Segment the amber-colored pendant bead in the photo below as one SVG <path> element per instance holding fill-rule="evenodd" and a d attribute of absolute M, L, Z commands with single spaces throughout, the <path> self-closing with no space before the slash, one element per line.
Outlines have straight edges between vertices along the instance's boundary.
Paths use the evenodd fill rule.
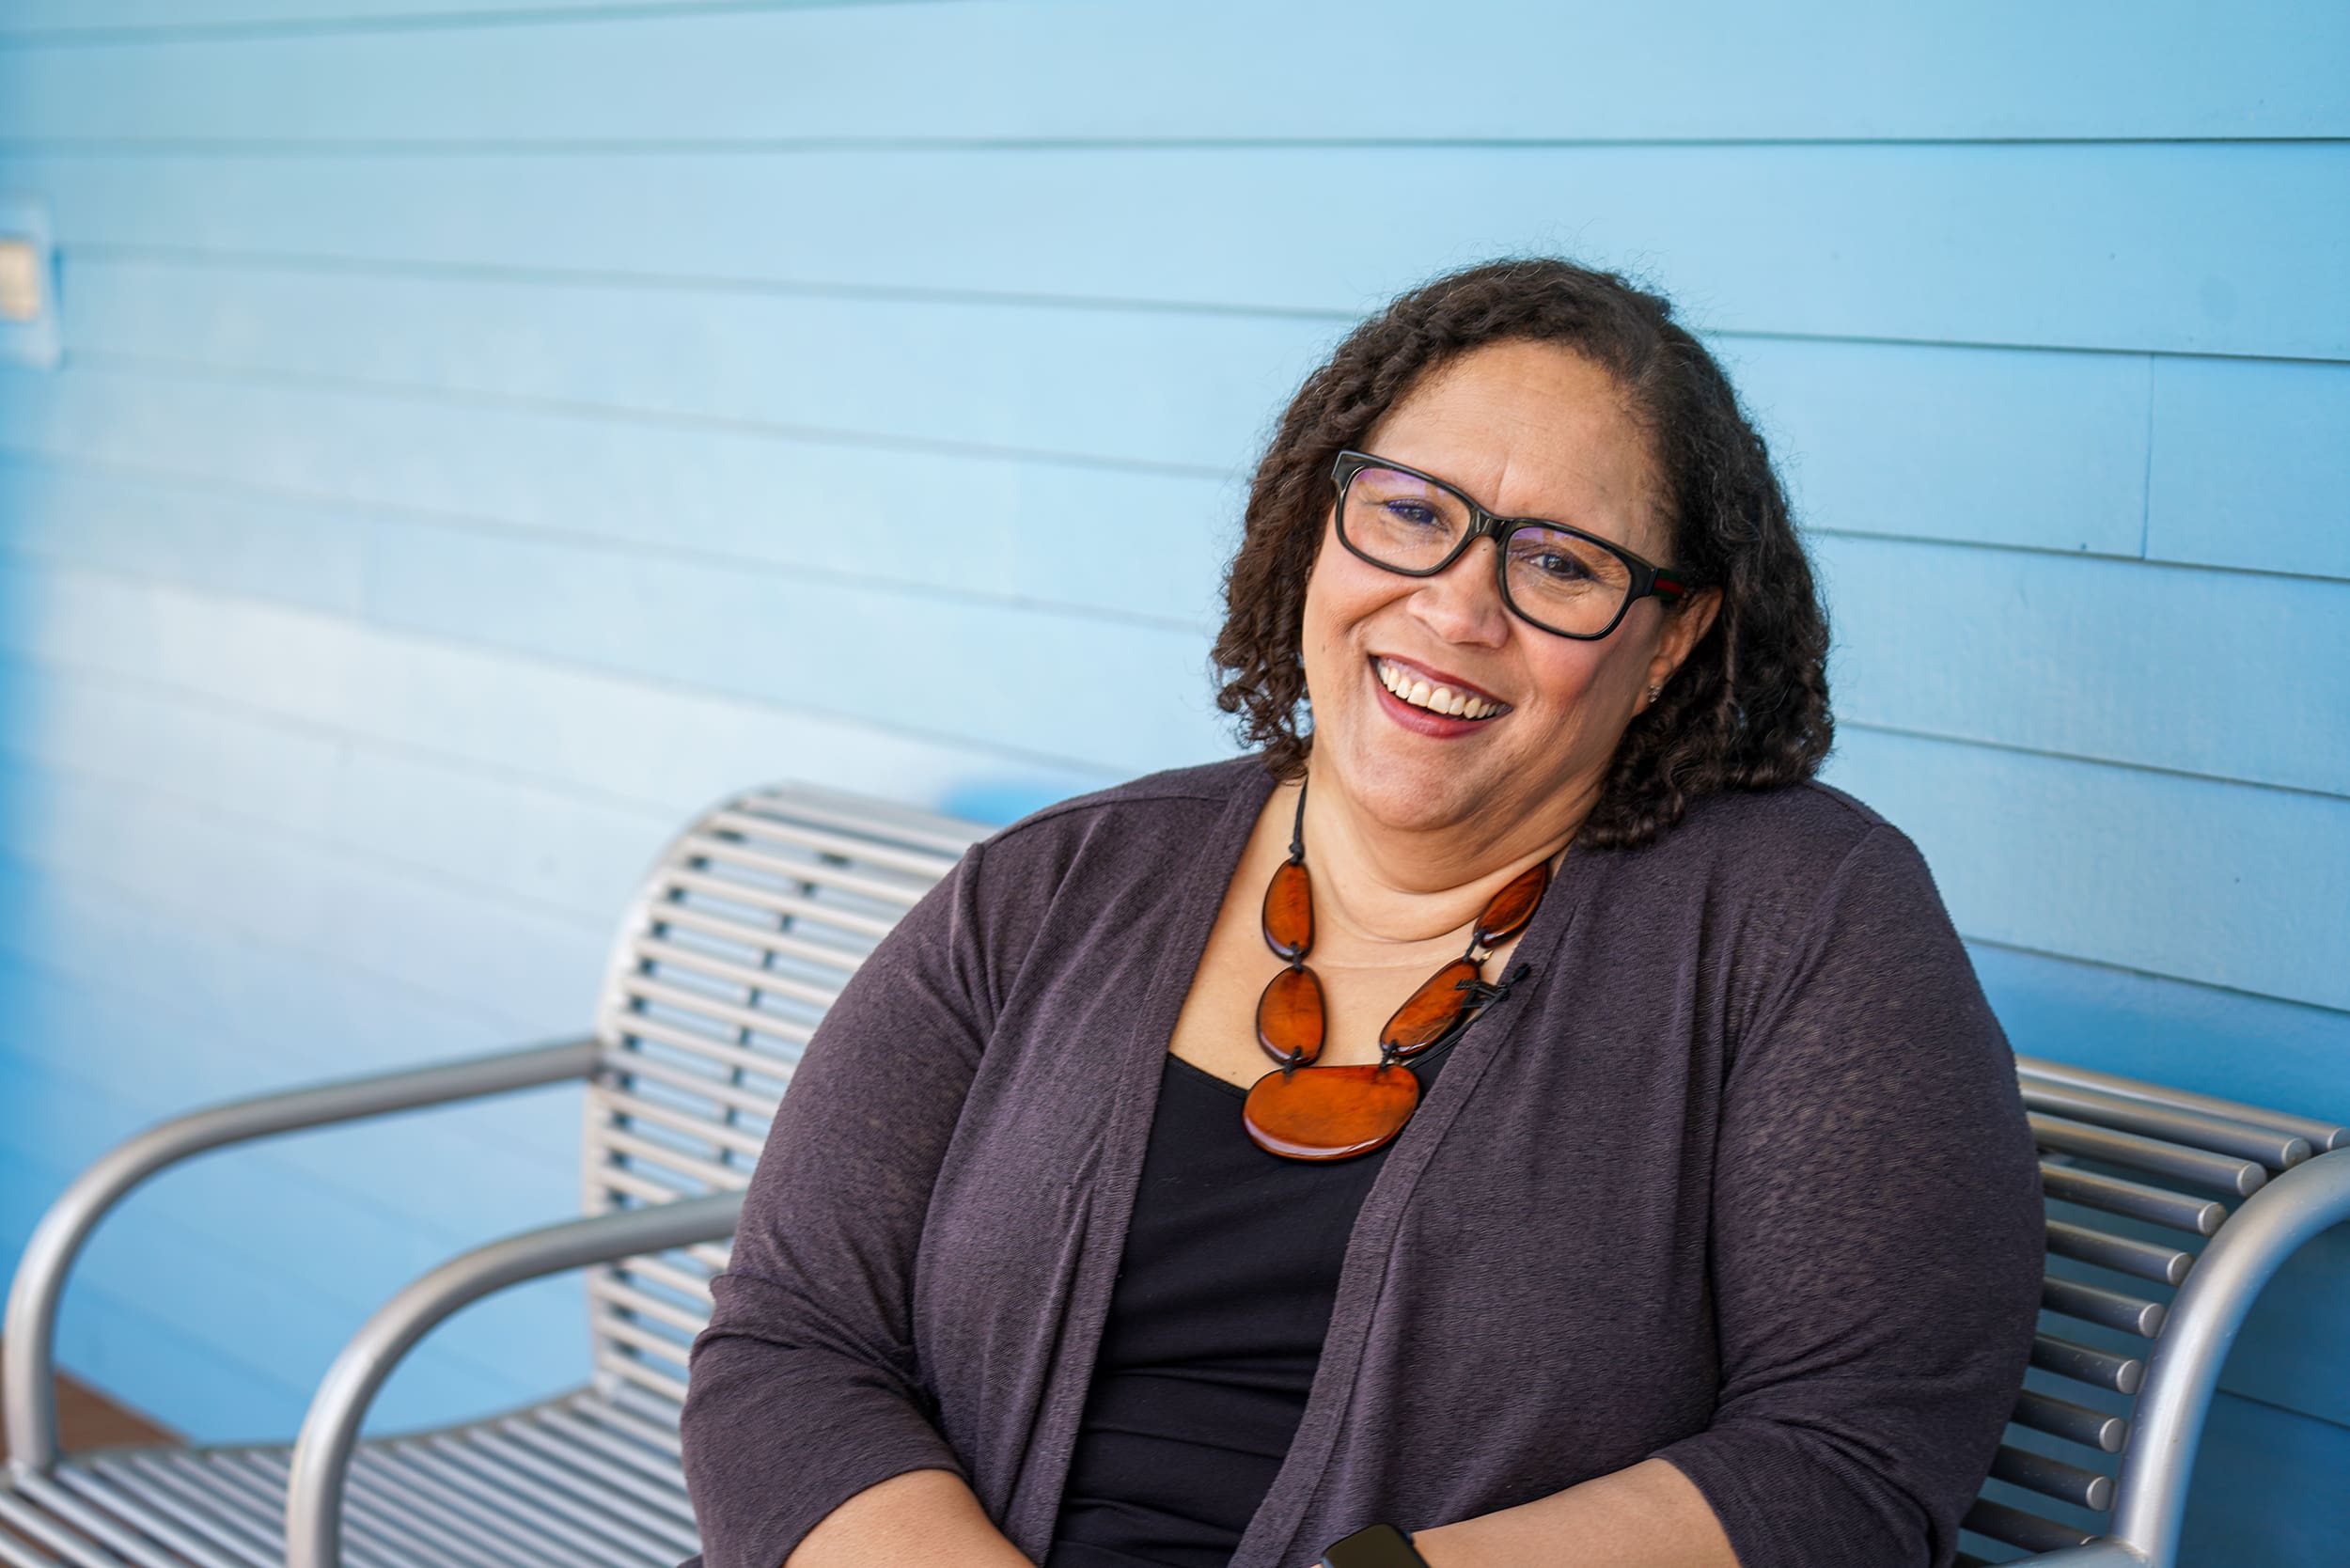
<path fill-rule="evenodd" d="M 1412 1056 L 1442 1037 L 1471 1005 L 1470 994 L 1461 988 L 1461 982 L 1479 979 L 1480 966 L 1465 959 L 1455 959 L 1437 971 L 1396 1011 L 1381 1032 L 1381 1045 L 1395 1056 Z"/>
<path fill-rule="evenodd" d="M 1510 883 L 1488 902 L 1479 918 L 1474 939 L 1476 946 L 1489 949 L 1511 938 L 1528 922 L 1543 897 L 1551 874 L 1547 861 L 1535 864 Z"/>
<path fill-rule="evenodd" d="M 1308 1064 L 1317 1058 L 1325 1039 L 1324 996 L 1317 976 L 1309 969 L 1299 967 L 1282 970 L 1274 977 L 1261 995 L 1257 1013 L 1257 1031 L 1261 1045 L 1277 1064 Z"/>
<path fill-rule="evenodd" d="M 1314 922 L 1310 878 L 1303 863 L 1292 859 L 1277 870 L 1267 886 L 1262 912 L 1262 928 L 1265 940 L 1275 954 L 1286 961 L 1296 961 L 1311 951 Z"/>
<path fill-rule="evenodd" d="M 1253 1085 L 1244 1105 L 1244 1127 L 1252 1140 L 1269 1152 L 1293 1159 L 1322 1161 L 1343 1159 L 1377 1149 L 1396 1137 L 1416 1110 L 1420 1087 L 1414 1072 L 1401 1065 L 1351 1065 L 1275 1070 Z"/>

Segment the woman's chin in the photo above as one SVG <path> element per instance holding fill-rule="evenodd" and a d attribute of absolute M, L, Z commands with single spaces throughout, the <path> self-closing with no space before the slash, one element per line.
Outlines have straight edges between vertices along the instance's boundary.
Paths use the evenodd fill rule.
<path fill-rule="evenodd" d="M 1432 832 L 1449 828 L 1475 815 L 1488 793 L 1462 769 L 1443 765 L 1440 760 L 1402 756 L 1391 751 L 1356 751 L 1334 779 L 1355 810 L 1385 829 L 1399 832 Z"/>

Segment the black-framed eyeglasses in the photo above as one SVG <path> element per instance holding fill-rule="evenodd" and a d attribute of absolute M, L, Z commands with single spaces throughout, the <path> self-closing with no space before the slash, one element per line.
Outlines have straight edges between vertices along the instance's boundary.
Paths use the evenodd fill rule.
<path fill-rule="evenodd" d="M 1542 519 L 1498 517 L 1445 479 L 1356 450 L 1344 450 L 1334 463 L 1340 540 L 1351 553 L 1374 565 L 1402 574 L 1427 578 L 1447 570 L 1479 537 L 1492 537 L 1496 544 L 1496 577 L 1505 604 L 1523 619 L 1545 632 L 1580 640 L 1598 640 L 1610 635 L 1635 602 L 1650 596 L 1681 601 L 1693 590 L 1689 581 L 1671 568 L 1656 566 L 1619 544 L 1570 525 Z"/>

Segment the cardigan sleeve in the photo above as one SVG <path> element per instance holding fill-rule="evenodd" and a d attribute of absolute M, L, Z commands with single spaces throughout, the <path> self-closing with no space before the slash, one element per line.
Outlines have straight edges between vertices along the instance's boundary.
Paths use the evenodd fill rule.
<path fill-rule="evenodd" d="M 851 979 L 816 1029 L 776 1112 L 748 1190 L 728 1269 L 713 1280 L 713 1313 L 692 1345 L 682 1431 L 684 1471 L 709 1568 L 776 1568 L 818 1521 L 856 1493 L 899 1474 L 926 1467 L 965 1473 L 926 1410 L 909 1320 L 916 1250 L 935 1178 L 977 1067 L 992 1008 L 974 890 L 981 851 L 977 846 L 895 926 Z"/>
<path fill-rule="evenodd" d="M 1713 1279 L 1723 1383 L 1709 1428 L 1655 1450 L 1705 1495 L 1745 1568 L 1948 1568 L 1957 1549 L 1958 1522 L 1982 1484 L 2025 1372 L 2039 1303 L 2045 1233 L 2036 1155 L 2006 1043 L 1918 851 L 1898 830 L 1878 823 L 1852 847 L 1824 890 L 1781 974 L 1761 979 L 1727 1070 L 1713 1194 Z"/>

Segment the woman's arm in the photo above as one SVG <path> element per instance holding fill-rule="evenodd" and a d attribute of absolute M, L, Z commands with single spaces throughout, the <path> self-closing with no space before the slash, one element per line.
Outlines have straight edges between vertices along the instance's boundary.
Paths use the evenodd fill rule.
<path fill-rule="evenodd" d="M 1723 1529 L 1699 1489 L 1668 1462 L 1653 1458 L 1526 1504 L 1453 1524 L 1415 1532 L 1414 1543 L 1432 1568 L 1739 1568 L 1739 1561 Z"/>
<path fill-rule="evenodd" d="M 913 1337 L 910 1307 L 918 1244 L 938 1171 L 977 1068 L 1000 995 L 977 890 L 982 852 L 978 847 L 908 912 L 851 979 L 814 1033 L 776 1112 L 748 1191 L 728 1269 L 713 1281 L 713 1317 L 694 1344 L 682 1430 L 685 1473 L 710 1568 L 776 1568 L 826 1523 L 810 1562 L 853 1561 L 901 1529 L 1019 1556 L 985 1521 L 962 1477 L 961 1461 L 934 1425 Z"/>
<path fill-rule="evenodd" d="M 2034 1150 L 2006 1044 L 1920 857 L 1904 836 L 1876 824 L 1825 881 L 1790 960 L 1757 981 L 1738 1024 L 1716 1134 L 1710 1261 L 1722 1382 L 1711 1424 L 1627 1467 L 1527 1504 L 1425 1531 L 1434 1568 L 1499 1568 L 1536 1561 L 1582 1568 L 1738 1564 L 1742 1568 L 1921 1568 L 1951 1559 L 1960 1517 L 1980 1488 L 2025 1372 L 2040 1297 L 2044 1213 Z"/>
<path fill-rule="evenodd" d="M 948 1471 L 924 1469 L 902 1473 L 856 1494 L 823 1517 L 785 1561 L 784 1568 L 1033 1568 L 1028 1560 L 996 1529 L 962 1477 Z"/>

